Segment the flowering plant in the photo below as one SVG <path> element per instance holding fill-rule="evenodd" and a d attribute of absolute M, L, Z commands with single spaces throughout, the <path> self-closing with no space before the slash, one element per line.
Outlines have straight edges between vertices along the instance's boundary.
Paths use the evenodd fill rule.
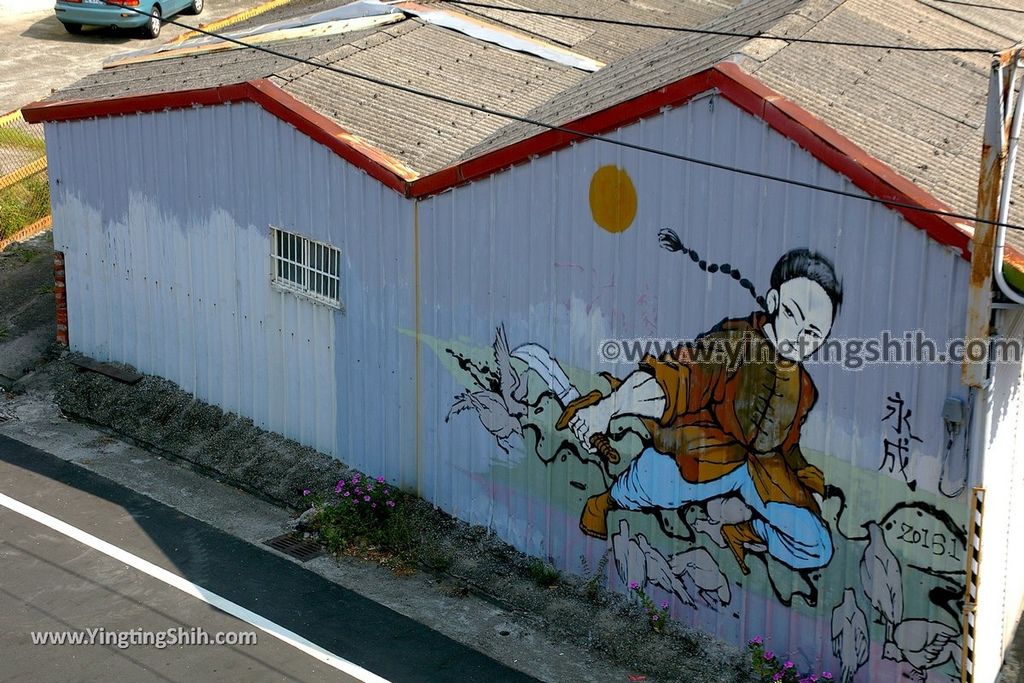
<path fill-rule="evenodd" d="M 319 531 L 327 547 L 334 551 L 345 549 L 355 545 L 376 545 L 383 542 L 381 535 L 388 529 L 390 520 L 398 510 L 400 499 L 396 491 L 386 483 L 383 477 L 371 478 L 356 474 L 348 479 L 340 479 L 327 493 L 315 493 L 308 488 L 303 490 L 304 498 L 308 500 L 314 510 L 309 526 L 312 530 Z"/>
<path fill-rule="evenodd" d="M 751 667 L 756 676 L 755 680 L 761 683 L 815 683 L 831 681 L 833 679 L 832 674 L 826 671 L 820 674 L 806 673 L 800 673 L 795 664 L 790 660 L 782 660 L 771 650 L 766 650 L 762 636 L 757 636 L 748 641 L 748 650 L 751 660 Z"/>
<path fill-rule="evenodd" d="M 644 593 L 638 583 L 634 581 L 629 586 L 631 591 L 638 597 L 649 620 L 650 625 L 653 631 L 659 633 L 663 632 L 667 623 L 669 614 L 669 603 L 665 601 L 661 603 L 660 607 L 656 605 L 652 599 Z"/>

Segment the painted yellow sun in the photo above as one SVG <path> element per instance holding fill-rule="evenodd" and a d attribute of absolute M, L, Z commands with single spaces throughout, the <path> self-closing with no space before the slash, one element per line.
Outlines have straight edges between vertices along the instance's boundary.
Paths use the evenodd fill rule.
<path fill-rule="evenodd" d="M 591 180 L 589 191 L 589 200 L 592 216 L 596 224 L 611 233 L 619 233 L 630 227 L 636 215 L 637 207 L 637 194 L 632 181 L 625 170 L 615 165 L 605 165 L 596 170 Z"/>

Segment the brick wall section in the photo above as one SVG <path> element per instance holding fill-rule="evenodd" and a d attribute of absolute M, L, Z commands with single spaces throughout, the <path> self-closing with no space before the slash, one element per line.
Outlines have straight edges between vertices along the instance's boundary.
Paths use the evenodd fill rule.
<path fill-rule="evenodd" d="M 56 338 L 59 343 L 65 346 L 69 346 L 67 302 L 64 253 L 60 251 L 54 251 L 54 292 L 56 307 Z"/>

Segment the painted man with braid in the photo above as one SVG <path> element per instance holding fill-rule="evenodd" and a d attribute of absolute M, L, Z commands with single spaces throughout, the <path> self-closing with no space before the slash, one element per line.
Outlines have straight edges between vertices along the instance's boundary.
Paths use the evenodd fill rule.
<path fill-rule="evenodd" d="M 594 403 L 567 408 L 568 426 L 584 445 L 593 435 L 607 433 L 611 420 L 625 415 L 642 418 L 652 441 L 606 491 L 587 499 L 579 524 L 584 533 L 600 538 L 607 538 L 607 514 L 612 510 L 665 510 L 726 496 L 739 496 L 753 512 L 751 520 L 722 527 L 722 534 L 744 574 L 749 572 L 745 559 L 748 551 L 766 552 L 794 570 L 814 569 L 828 564 L 833 551 L 830 533 L 819 512 L 824 486 L 822 471 L 805 460 L 800 448 L 800 429 L 816 400 L 817 392 L 803 363 L 828 337 L 842 300 L 841 285 L 830 262 L 821 255 L 803 248 L 785 253 L 773 268 L 769 292 L 758 300 L 762 309 L 745 318 L 724 320 L 692 343 L 684 344 L 658 358 L 645 356 L 637 370 L 621 381 L 613 380 L 613 393 Z M 662 244 L 670 250 L 688 252 L 671 231 L 663 231 Z"/>

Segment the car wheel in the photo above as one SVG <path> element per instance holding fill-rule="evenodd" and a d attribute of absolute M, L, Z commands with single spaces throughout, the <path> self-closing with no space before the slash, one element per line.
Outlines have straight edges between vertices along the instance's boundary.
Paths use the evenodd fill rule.
<path fill-rule="evenodd" d="M 144 36 L 151 39 L 155 39 L 159 36 L 162 26 L 162 17 L 160 8 L 158 5 L 154 5 L 151 11 L 151 17 L 144 27 L 143 30 Z"/>
<path fill-rule="evenodd" d="M 192 3 L 188 9 L 186 10 L 188 14 L 196 15 L 200 14 L 203 10 L 205 2 L 204 0 L 192 0 Z"/>
<path fill-rule="evenodd" d="M 62 22 L 65 29 L 68 33 L 73 34 L 78 34 L 82 33 L 82 24 L 66 22 Z"/>

